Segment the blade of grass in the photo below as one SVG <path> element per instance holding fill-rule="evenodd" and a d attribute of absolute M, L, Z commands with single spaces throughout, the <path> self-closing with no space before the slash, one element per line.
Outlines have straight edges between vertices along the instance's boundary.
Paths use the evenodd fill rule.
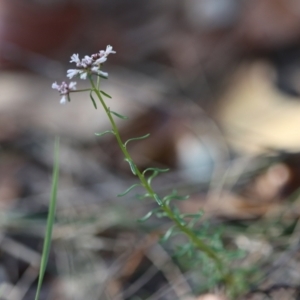
<path fill-rule="evenodd" d="M 52 184 L 50 202 L 46 228 L 42 254 L 40 266 L 39 276 L 37 289 L 35 297 L 35 300 L 38 300 L 40 293 L 48 260 L 50 249 L 52 236 L 52 232 L 54 223 L 56 207 L 57 195 L 57 190 L 59 174 L 59 139 L 57 136 L 55 140 L 54 153 L 54 163 L 52 177 Z"/>

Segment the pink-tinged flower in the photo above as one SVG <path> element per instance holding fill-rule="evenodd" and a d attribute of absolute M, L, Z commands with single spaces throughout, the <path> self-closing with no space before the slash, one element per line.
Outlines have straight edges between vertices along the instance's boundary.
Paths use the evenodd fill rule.
<path fill-rule="evenodd" d="M 60 101 L 61 104 L 65 104 L 68 100 L 69 102 L 69 96 L 70 92 L 76 90 L 76 82 L 70 82 L 68 85 L 66 82 L 62 82 L 61 85 L 57 84 L 57 82 L 55 82 L 52 84 L 52 88 L 57 90 L 62 96 L 61 100 Z"/>
<path fill-rule="evenodd" d="M 90 57 L 86 55 L 81 61 L 81 67 L 83 68 L 87 68 L 91 66 L 93 62 L 93 59 Z"/>
<path fill-rule="evenodd" d="M 104 77 L 108 77 L 108 73 L 101 71 L 101 66 L 107 59 L 108 54 L 113 54 L 117 52 L 113 50 L 112 46 L 108 45 L 106 48 L 106 50 L 102 50 L 90 56 L 86 55 L 81 61 L 78 54 L 72 54 L 70 62 L 76 64 L 77 69 L 69 69 L 67 72 L 67 76 L 70 80 L 71 79 L 76 76 L 78 76 L 82 79 L 85 80 L 90 72 Z"/>

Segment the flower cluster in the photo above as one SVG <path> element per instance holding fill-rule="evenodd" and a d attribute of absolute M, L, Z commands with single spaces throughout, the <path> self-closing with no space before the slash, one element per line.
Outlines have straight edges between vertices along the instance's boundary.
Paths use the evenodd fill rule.
<path fill-rule="evenodd" d="M 71 63 L 75 63 L 77 68 L 75 69 L 69 69 L 67 72 L 67 77 L 71 79 L 75 76 L 79 75 L 81 79 L 86 79 L 88 74 L 95 74 L 104 77 L 108 77 L 108 73 L 104 72 L 100 70 L 102 64 L 107 60 L 107 55 L 117 53 L 113 50 L 112 46 L 108 45 L 106 48 L 106 50 L 102 50 L 97 53 L 90 56 L 84 56 L 84 58 L 80 60 L 79 55 L 77 54 L 73 54 L 70 61 Z"/>
<path fill-rule="evenodd" d="M 70 100 L 69 95 L 70 91 L 72 91 L 76 90 L 76 82 L 70 82 L 68 85 L 67 83 L 63 81 L 60 86 L 59 84 L 58 86 L 57 82 L 55 82 L 52 84 L 52 88 L 58 90 L 60 94 L 61 95 L 63 96 L 60 101 L 61 104 L 65 104 L 66 102 Z"/>
<path fill-rule="evenodd" d="M 108 73 L 101 71 L 101 65 L 106 61 L 109 54 L 113 54 L 117 53 L 113 50 L 112 46 L 108 45 L 105 50 L 102 50 L 97 53 L 93 54 L 90 56 L 85 56 L 81 61 L 78 54 L 72 54 L 70 62 L 75 63 L 77 68 L 75 69 L 71 69 L 67 70 L 67 77 L 71 79 L 75 76 L 79 75 L 80 79 L 86 79 L 88 74 L 95 74 L 106 78 L 108 77 Z M 61 104 L 65 104 L 68 101 L 70 101 L 70 95 L 69 97 L 70 92 L 76 90 L 76 82 L 70 82 L 68 85 L 66 82 L 62 82 L 60 86 L 57 82 L 52 83 L 52 88 L 58 90 L 61 96 L 63 96 L 60 101 Z"/>

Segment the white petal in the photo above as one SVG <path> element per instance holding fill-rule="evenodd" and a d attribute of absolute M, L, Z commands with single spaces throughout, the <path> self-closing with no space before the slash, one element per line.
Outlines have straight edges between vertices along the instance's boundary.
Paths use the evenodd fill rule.
<path fill-rule="evenodd" d="M 67 96 L 65 95 L 64 94 L 60 101 L 60 104 L 66 104 L 67 100 Z"/>
<path fill-rule="evenodd" d="M 83 72 L 80 74 L 80 78 L 84 80 L 87 78 L 87 72 Z"/>
<path fill-rule="evenodd" d="M 73 63 L 71 62 L 80 63 L 79 55 L 77 54 L 73 54 L 71 57 L 71 58 L 70 62 Z"/>
<path fill-rule="evenodd" d="M 105 56 L 103 56 L 101 57 L 94 62 L 94 64 L 98 65 L 104 63 L 107 59 L 107 57 Z"/>
<path fill-rule="evenodd" d="M 113 54 L 117 53 L 115 52 L 117 51 L 114 51 L 112 46 L 111 45 L 107 45 L 105 52 L 106 55 Z"/>
<path fill-rule="evenodd" d="M 75 76 L 79 74 L 81 71 L 81 70 L 74 69 L 71 69 L 67 70 L 67 76 L 70 80 L 71 79 Z"/>
<path fill-rule="evenodd" d="M 91 57 L 86 55 L 82 61 L 84 61 L 89 64 L 92 62 L 92 58 Z"/>
<path fill-rule="evenodd" d="M 106 72 L 104 72 L 100 70 L 99 69 L 97 73 L 99 73 L 97 74 L 105 77 L 108 77 L 108 73 Z"/>
<path fill-rule="evenodd" d="M 59 90 L 60 88 L 60 86 L 56 83 L 58 82 L 54 82 L 52 85 L 52 89 L 54 89 Z"/>
<path fill-rule="evenodd" d="M 76 90 L 76 88 L 77 82 L 70 82 L 68 88 L 71 90 Z"/>

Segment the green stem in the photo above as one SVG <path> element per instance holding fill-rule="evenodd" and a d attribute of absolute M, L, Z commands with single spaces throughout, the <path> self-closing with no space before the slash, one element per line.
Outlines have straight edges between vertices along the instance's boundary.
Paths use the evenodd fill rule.
<path fill-rule="evenodd" d="M 123 143 L 118 129 L 111 113 L 105 102 L 102 97 L 98 85 L 96 89 L 95 83 L 91 77 L 89 77 L 94 92 L 95 92 L 109 119 L 114 133 L 118 144 L 123 154 L 128 161 L 132 162 L 133 166 L 134 166 L 136 175 L 139 179 L 141 183 L 148 193 L 158 204 L 161 208 L 166 214 L 168 218 L 172 220 L 176 225 L 191 241 L 198 249 L 202 251 L 215 262 L 216 265 L 222 275 L 225 284 L 229 286 L 233 284 L 233 279 L 230 273 L 226 269 L 222 261 L 211 247 L 210 247 L 204 242 L 189 228 L 181 223 L 177 218 L 172 211 L 169 206 L 160 201 L 157 195 L 152 188 L 148 183 L 144 175 L 140 171 L 134 163 L 129 153 Z"/>
<path fill-rule="evenodd" d="M 90 88 L 86 89 L 74 90 L 70 91 L 70 93 L 82 92 L 86 91 L 90 91 Z"/>

